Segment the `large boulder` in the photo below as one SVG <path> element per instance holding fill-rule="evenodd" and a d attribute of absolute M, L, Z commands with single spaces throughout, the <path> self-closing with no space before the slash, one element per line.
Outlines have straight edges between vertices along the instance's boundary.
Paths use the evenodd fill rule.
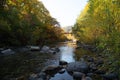
<path fill-rule="evenodd" d="M 82 61 L 78 62 L 72 62 L 67 65 L 66 70 L 69 72 L 76 72 L 74 71 L 85 73 L 85 74 L 88 73 L 89 69 L 89 67 L 86 62 Z"/>

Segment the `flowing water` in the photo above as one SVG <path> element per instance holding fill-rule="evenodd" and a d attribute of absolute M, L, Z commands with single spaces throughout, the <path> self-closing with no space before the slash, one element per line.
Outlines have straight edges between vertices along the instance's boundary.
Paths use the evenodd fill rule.
<path fill-rule="evenodd" d="M 60 60 L 65 61 L 69 63 L 71 62 L 75 62 L 75 57 L 74 59 L 75 53 L 74 55 L 75 47 L 71 45 L 73 44 L 68 44 L 70 45 L 67 44 L 63 46 L 62 46 L 58 49 L 60 49 Z"/>
<path fill-rule="evenodd" d="M 60 43 L 59 47 L 60 51 L 59 54 L 60 52 L 60 58 L 58 58 L 62 61 L 65 61 L 69 63 L 71 62 L 75 62 L 75 53 L 74 53 L 76 45 L 74 45 L 76 44 L 71 42 L 67 42 L 65 43 Z M 54 75 L 56 76 L 53 77 L 52 76 L 50 80 L 73 80 L 73 77 L 65 70 L 66 71 L 62 74 L 58 73 Z"/>

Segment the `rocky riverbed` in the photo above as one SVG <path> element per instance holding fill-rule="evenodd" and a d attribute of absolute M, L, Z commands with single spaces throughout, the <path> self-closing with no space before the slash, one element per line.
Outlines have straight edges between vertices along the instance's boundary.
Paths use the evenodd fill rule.
<path fill-rule="evenodd" d="M 90 48 L 90 46 L 84 46 L 80 47 L 80 46 L 76 48 L 76 45 L 73 43 L 68 42 L 66 43 L 61 43 L 56 46 L 59 48 L 53 47 L 44 46 L 41 51 L 37 50 L 40 48 L 36 47 L 31 47 L 32 50 L 8 55 L 1 55 L 0 58 L 0 80 L 119 80 L 118 78 L 118 74 L 114 72 L 109 72 L 108 67 L 103 65 L 106 64 L 110 65 L 110 63 L 105 59 L 106 57 L 102 55 L 94 53 L 90 49 L 94 50 L 94 47 Z M 8 51 L 10 51 L 9 49 Z"/>
<path fill-rule="evenodd" d="M 56 63 L 57 60 L 59 60 L 58 57 L 59 57 L 59 53 L 56 52 L 59 52 L 59 49 L 54 46 L 55 47 L 42 46 L 44 47 L 40 50 L 38 46 L 28 46 L 26 47 L 17 47 L 1 48 L 0 51 L 0 80 L 27 80 L 32 76 L 34 76 L 40 73 L 42 69 L 46 66 L 51 64 Z"/>

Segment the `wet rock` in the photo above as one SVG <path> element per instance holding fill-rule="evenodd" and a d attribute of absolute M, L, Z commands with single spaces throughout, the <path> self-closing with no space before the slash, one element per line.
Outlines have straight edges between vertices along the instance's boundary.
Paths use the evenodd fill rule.
<path fill-rule="evenodd" d="M 55 48 L 51 48 L 52 51 L 55 51 L 57 49 Z"/>
<path fill-rule="evenodd" d="M 7 49 L 0 52 L 4 55 L 8 55 L 15 54 L 15 52 L 11 49 Z"/>
<path fill-rule="evenodd" d="M 49 53 L 56 54 L 56 52 L 52 50 L 50 50 L 46 53 Z"/>
<path fill-rule="evenodd" d="M 47 46 L 43 46 L 41 50 L 42 51 L 46 51 L 44 52 L 49 51 L 50 47 Z"/>
<path fill-rule="evenodd" d="M 51 48 L 50 50 L 57 52 L 61 51 L 60 50 L 59 48 Z"/>
<path fill-rule="evenodd" d="M 59 61 L 59 65 L 66 65 L 69 64 L 65 61 Z"/>
<path fill-rule="evenodd" d="M 63 74 L 65 71 L 65 69 L 62 69 L 58 72 L 61 74 Z"/>
<path fill-rule="evenodd" d="M 46 67 L 43 69 L 43 72 L 47 74 L 48 75 L 54 76 L 54 74 L 58 73 L 63 67 L 55 65 L 50 65 Z"/>
<path fill-rule="evenodd" d="M 89 68 L 86 62 L 72 62 L 68 64 L 66 69 L 67 69 L 68 72 L 72 72 L 77 71 L 78 72 L 87 73 L 89 70 Z"/>
<path fill-rule="evenodd" d="M 73 78 L 79 80 L 83 79 L 82 78 L 85 74 L 80 72 L 73 72 Z"/>
<path fill-rule="evenodd" d="M 90 77 L 85 77 L 85 80 L 92 80 L 92 78 Z"/>
<path fill-rule="evenodd" d="M 38 46 L 31 46 L 29 47 L 31 51 L 39 51 L 40 49 L 40 47 Z"/>
<path fill-rule="evenodd" d="M 102 76 L 104 80 L 119 80 L 118 75 L 115 73 L 108 73 L 110 74 L 106 74 Z"/>

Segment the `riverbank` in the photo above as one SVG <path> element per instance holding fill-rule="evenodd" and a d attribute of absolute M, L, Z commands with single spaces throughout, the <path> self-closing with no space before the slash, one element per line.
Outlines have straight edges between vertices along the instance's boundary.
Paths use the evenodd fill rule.
<path fill-rule="evenodd" d="M 17 53 L 12 55 L 4 56 L 0 56 L 0 70 L 1 68 L 0 73 L 0 80 L 11 80 L 9 79 L 13 80 L 19 78 L 23 78 L 23 80 L 27 80 L 30 75 L 30 74 L 35 73 L 37 73 L 41 71 L 41 70 L 44 66 L 44 62 L 48 61 L 46 60 L 48 59 L 53 55 L 51 54 L 46 54 L 38 52 L 25 52 L 23 53 Z"/>

